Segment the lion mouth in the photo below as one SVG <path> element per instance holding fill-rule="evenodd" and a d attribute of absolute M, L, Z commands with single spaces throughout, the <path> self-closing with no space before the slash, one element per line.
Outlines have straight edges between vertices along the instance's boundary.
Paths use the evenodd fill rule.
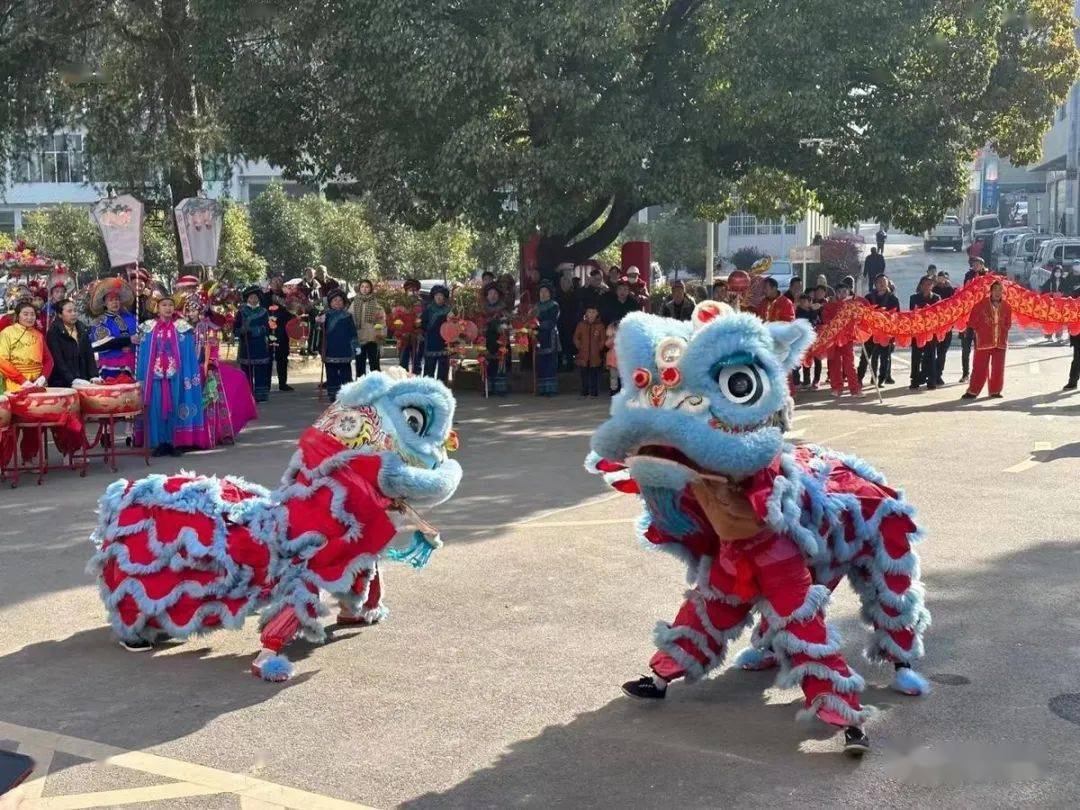
<path fill-rule="evenodd" d="M 725 422 L 715 417 L 710 418 L 708 423 L 711 428 L 734 435 L 743 435 L 767 428 L 774 427 L 783 429 L 783 418 L 782 414 L 778 412 L 759 422 L 748 425 L 733 425 Z"/>
<path fill-rule="evenodd" d="M 677 464 L 702 473 L 710 472 L 677 448 L 669 445 L 655 444 L 647 444 L 629 452 L 627 462 L 636 457 L 638 458 L 645 457 Z"/>

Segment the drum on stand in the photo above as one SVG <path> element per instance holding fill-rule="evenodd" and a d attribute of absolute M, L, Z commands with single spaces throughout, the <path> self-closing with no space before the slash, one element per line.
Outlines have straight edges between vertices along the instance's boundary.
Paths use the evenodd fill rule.
<path fill-rule="evenodd" d="M 7 398 L 16 424 L 59 424 L 72 417 L 78 417 L 80 413 L 79 399 L 76 390 L 69 388 L 47 388 L 47 389 L 28 392 L 16 392 Z"/>
<path fill-rule="evenodd" d="M 84 418 L 130 415 L 139 414 L 142 409 L 141 387 L 139 383 L 120 383 L 111 385 L 91 384 L 77 389 L 82 414 Z"/>

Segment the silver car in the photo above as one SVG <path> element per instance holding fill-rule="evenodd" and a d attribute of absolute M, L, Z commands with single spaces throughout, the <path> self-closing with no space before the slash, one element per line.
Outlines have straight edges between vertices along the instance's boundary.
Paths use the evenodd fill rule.
<path fill-rule="evenodd" d="M 1006 248 L 1007 262 L 1005 268 L 1006 275 L 1022 284 L 1027 284 L 1031 275 L 1037 253 L 1042 244 L 1052 239 L 1063 238 L 1062 234 L 1033 233 L 1024 235 L 1010 243 Z"/>

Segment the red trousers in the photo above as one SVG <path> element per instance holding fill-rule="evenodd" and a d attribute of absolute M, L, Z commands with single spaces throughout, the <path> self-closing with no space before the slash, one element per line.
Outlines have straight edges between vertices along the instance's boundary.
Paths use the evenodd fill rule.
<path fill-rule="evenodd" d="M 1001 393 L 1004 382 L 1005 348 L 997 348 L 981 349 L 976 347 L 975 351 L 969 388 L 969 393 L 979 395 L 989 375 L 988 393 L 992 395 Z"/>
<path fill-rule="evenodd" d="M 260 639 L 263 647 L 274 652 L 279 652 L 295 638 L 302 625 L 292 605 L 287 605 L 263 628 Z M 351 589 L 354 594 L 361 595 L 367 587 L 368 594 L 362 608 L 366 611 L 378 609 L 381 601 L 381 583 L 378 570 L 370 574 L 370 587 L 368 587 L 369 572 L 363 571 L 359 572 Z M 310 608 L 308 612 L 311 619 L 317 618 Z M 318 595 L 317 590 L 309 584 L 308 588 Z"/>
<path fill-rule="evenodd" d="M 854 344 L 849 344 L 845 346 L 835 346 L 827 352 L 827 361 L 828 377 L 832 391 L 836 394 L 842 393 L 845 380 L 850 392 L 856 395 L 862 391 L 862 385 L 856 373 L 854 357 Z"/>
<path fill-rule="evenodd" d="M 687 675 L 699 677 L 722 661 L 729 639 L 739 636 L 755 603 L 784 641 L 773 644 L 793 679 L 799 680 L 808 709 L 828 695 L 858 713 L 861 709 L 858 692 L 862 689 L 861 679 L 851 671 L 825 626 L 824 609 L 829 593 L 825 586 L 815 586 L 801 552 L 790 538 L 767 531 L 753 539 L 724 544 L 712 564 L 707 587 L 699 586 L 688 593 L 687 599 L 670 625 L 657 629 L 658 650 L 649 663 L 654 672 L 667 681 Z"/>

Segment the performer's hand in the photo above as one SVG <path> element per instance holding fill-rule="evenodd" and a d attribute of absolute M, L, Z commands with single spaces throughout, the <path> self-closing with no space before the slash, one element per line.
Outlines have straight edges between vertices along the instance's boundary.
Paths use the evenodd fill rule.
<path fill-rule="evenodd" d="M 316 323 L 320 324 L 324 323 L 326 319 L 325 315 L 319 315 L 314 318 Z"/>
<path fill-rule="evenodd" d="M 34 383 L 35 386 L 40 387 L 45 387 L 47 384 L 47 379 L 43 376 L 39 376 Z"/>
<path fill-rule="evenodd" d="M 131 341 L 133 345 L 139 345 L 142 341 L 142 333 L 137 332 L 131 336 Z"/>
<path fill-rule="evenodd" d="M 104 381 L 102 377 L 98 376 L 93 378 L 89 381 L 93 384 L 98 385 L 103 384 Z"/>
<path fill-rule="evenodd" d="M 84 379 L 78 378 L 74 378 L 71 384 L 71 388 L 78 389 L 86 387 L 91 383 Z"/>
<path fill-rule="evenodd" d="M 31 388 L 35 387 L 35 383 L 29 380 L 25 380 L 20 386 L 20 388 L 25 389 Z"/>

